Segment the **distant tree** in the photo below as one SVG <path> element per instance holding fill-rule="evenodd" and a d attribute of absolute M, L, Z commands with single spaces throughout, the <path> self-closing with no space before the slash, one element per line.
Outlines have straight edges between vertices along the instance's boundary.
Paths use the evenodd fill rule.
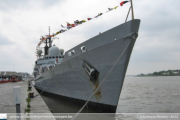
<path fill-rule="evenodd" d="M 146 75 L 142 73 L 139 75 L 143 76 Z"/>
<path fill-rule="evenodd" d="M 152 75 L 152 73 L 148 73 L 147 75 Z"/>
<path fill-rule="evenodd" d="M 171 72 L 170 68 L 167 72 Z"/>
<path fill-rule="evenodd" d="M 164 71 L 159 71 L 159 74 L 162 74 L 163 72 Z"/>
<path fill-rule="evenodd" d="M 159 73 L 158 72 L 154 72 L 153 75 L 159 75 Z"/>

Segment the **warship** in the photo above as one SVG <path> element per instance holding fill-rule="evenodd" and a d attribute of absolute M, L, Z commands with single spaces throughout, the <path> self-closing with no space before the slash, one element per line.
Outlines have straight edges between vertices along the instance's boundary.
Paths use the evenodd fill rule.
<path fill-rule="evenodd" d="M 45 42 L 44 55 L 42 55 L 42 50 L 37 51 L 39 58 L 35 61 L 34 72 L 34 85 L 36 89 L 45 92 L 49 94 L 55 95 L 60 98 L 69 102 L 72 102 L 79 105 L 84 105 L 88 100 L 87 107 L 99 112 L 108 113 L 115 113 L 118 103 L 124 80 L 126 72 L 132 51 L 137 37 L 140 24 L 140 19 L 133 19 L 127 22 L 126 22 L 93 37 L 85 41 L 65 52 L 63 49 L 60 49 L 56 46 L 52 46 L 52 41 L 50 36 Z"/>

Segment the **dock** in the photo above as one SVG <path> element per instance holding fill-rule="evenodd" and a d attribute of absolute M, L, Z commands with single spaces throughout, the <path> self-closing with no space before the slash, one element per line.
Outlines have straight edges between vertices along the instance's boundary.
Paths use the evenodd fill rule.
<path fill-rule="evenodd" d="M 46 104 L 41 97 L 37 91 L 34 87 L 35 86 L 32 86 L 32 90 L 34 93 L 34 98 L 31 98 L 31 103 L 30 101 L 31 106 L 31 110 L 30 113 L 51 113 L 50 110 Z"/>
<path fill-rule="evenodd" d="M 16 105 L 14 104 L 13 97 L 13 87 L 18 86 L 22 87 L 21 88 L 21 113 L 23 114 L 27 114 L 32 115 L 39 113 L 39 114 L 44 113 L 49 114 L 47 115 L 52 117 L 51 118 L 50 120 L 56 120 L 53 117 L 53 115 L 48 107 L 37 91 L 33 85 L 31 91 L 28 91 L 28 81 L 21 81 L 19 82 L 11 82 L 0 84 L 0 113 L 7 113 L 5 114 L 12 113 L 16 113 Z M 31 110 L 28 112 L 27 111 L 27 104 L 28 104 L 26 100 L 28 97 L 29 92 L 34 92 L 34 98 L 31 98 L 30 102 L 30 106 L 32 107 L 28 108 Z M 34 120 L 33 118 L 32 120 Z"/>

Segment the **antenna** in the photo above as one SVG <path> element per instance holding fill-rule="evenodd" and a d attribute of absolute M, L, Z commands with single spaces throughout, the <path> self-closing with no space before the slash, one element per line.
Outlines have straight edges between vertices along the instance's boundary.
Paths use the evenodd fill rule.
<path fill-rule="evenodd" d="M 48 50 L 49 48 L 47 44 L 48 44 L 48 40 L 46 38 L 45 42 L 44 53 L 44 55 L 48 55 Z M 49 27 L 49 36 L 50 34 L 50 25 Z"/>
<path fill-rule="evenodd" d="M 49 38 L 48 36 L 49 42 L 49 49 L 52 45 L 52 41 L 50 35 L 50 25 L 49 28 Z"/>

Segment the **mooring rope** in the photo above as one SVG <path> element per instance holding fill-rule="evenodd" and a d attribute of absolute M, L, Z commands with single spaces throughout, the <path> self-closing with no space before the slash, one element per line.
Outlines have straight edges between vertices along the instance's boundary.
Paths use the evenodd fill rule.
<path fill-rule="evenodd" d="M 132 39 L 130 39 L 129 43 L 127 45 L 120 56 L 118 58 L 107 74 L 104 78 L 100 84 L 91 96 L 88 100 L 88 102 L 87 100 L 83 107 L 79 110 L 71 120 L 75 120 L 75 119 L 78 115 L 84 108 L 95 94 L 99 89 L 106 79 L 110 74 L 120 59 L 126 50 L 130 43 Z"/>

